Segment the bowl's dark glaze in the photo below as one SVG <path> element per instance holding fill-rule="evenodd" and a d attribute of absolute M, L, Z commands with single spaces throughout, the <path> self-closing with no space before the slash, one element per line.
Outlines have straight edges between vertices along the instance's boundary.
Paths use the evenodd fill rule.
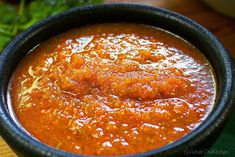
<path fill-rule="evenodd" d="M 233 66 L 230 57 L 220 42 L 209 32 L 194 22 L 182 16 L 163 9 L 137 5 L 123 4 L 108 4 L 104 5 L 89 6 L 82 8 L 76 8 L 49 18 L 44 20 L 29 28 L 14 39 L 5 49 L 0 59 L 0 133 L 13 150 L 20 156 L 67 156 L 65 157 L 77 156 L 74 154 L 65 152 L 46 146 L 32 138 L 16 125 L 9 113 L 7 106 L 7 100 L 6 96 L 8 83 L 14 69 L 22 58 L 26 55 L 28 51 L 41 42 L 59 33 L 69 29 L 83 25 L 102 22 L 130 22 L 141 23 L 159 27 L 174 33 L 182 37 L 201 50 L 210 62 L 215 71 L 218 83 L 218 92 L 215 106 L 211 113 L 202 124 L 189 134 L 181 139 L 162 148 L 134 155 L 135 156 L 148 156 L 152 155 L 161 156 L 170 156 L 183 155 L 194 156 L 189 150 L 196 149 L 204 149 L 210 146 L 216 139 L 229 116 L 233 108 L 234 90 L 234 81 Z"/>

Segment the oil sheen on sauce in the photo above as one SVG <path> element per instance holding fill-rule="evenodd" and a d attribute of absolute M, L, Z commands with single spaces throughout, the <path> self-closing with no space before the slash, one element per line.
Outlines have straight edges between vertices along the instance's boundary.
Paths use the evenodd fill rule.
<path fill-rule="evenodd" d="M 213 106 L 216 90 L 216 83 L 213 75 L 213 71 L 206 59 L 198 50 L 182 39 L 170 33 L 160 29 L 144 25 L 125 23 L 107 23 L 80 27 L 58 35 L 42 43 L 30 52 L 20 63 L 13 74 L 9 90 L 13 108 L 19 122 L 30 134 L 43 143 L 65 151 L 87 155 L 123 155 L 143 152 L 161 147 L 181 138 L 198 126 L 206 117 Z"/>

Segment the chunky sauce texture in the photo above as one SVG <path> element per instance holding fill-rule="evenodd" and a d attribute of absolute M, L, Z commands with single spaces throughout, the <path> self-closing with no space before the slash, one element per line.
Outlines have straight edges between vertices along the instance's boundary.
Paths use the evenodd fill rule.
<path fill-rule="evenodd" d="M 9 89 L 13 108 L 17 118 L 24 128 L 33 136 L 42 142 L 56 148 L 75 153 L 89 155 L 122 155 L 143 152 L 161 147 L 179 139 L 186 135 L 201 123 L 212 109 L 216 91 L 214 76 L 211 67 L 199 50 L 180 38 L 168 32 L 146 25 L 122 23 L 108 23 L 81 27 L 61 34 L 43 42 L 29 53 L 16 68 Z"/>

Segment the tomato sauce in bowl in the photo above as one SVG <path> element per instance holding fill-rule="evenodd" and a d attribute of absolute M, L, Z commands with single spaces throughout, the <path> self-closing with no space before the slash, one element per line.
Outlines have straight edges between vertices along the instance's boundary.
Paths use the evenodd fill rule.
<path fill-rule="evenodd" d="M 209 63 L 199 50 L 186 41 L 175 35 L 161 29 L 145 25 L 126 23 L 106 23 L 80 27 L 63 33 L 43 42 L 32 50 L 20 63 L 13 74 L 9 90 L 12 106 L 17 119 L 24 128 L 34 137 L 43 143 L 65 151 L 86 155 L 123 155 L 139 153 L 158 148 L 173 142 L 186 135 L 203 122 L 212 109 L 216 95 L 216 83 L 212 68 Z"/>

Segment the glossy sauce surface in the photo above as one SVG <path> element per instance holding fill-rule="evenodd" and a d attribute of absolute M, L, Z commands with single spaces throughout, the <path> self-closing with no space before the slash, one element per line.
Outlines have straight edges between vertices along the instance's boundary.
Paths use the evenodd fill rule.
<path fill-rule="evenodd" d="M 213 106 L 216 92 L 216 85 L 211 67 L 202 54 L 190 44 L 178 37 L 165 31 L 145 25 L 122 23 L 108 23 L 81 27 L 64 33 L 43 42 L 29 53 L 16 68 L 10 86 L 10 94 L 13 108 L 18 120 L 27 131 L 40 141 L 56 148 L 75 153 L 89 155 L 121 155 L 138 153 L 161 147 L 181 138 L 187 134 L 200 124 L 208 114 Z"/>

